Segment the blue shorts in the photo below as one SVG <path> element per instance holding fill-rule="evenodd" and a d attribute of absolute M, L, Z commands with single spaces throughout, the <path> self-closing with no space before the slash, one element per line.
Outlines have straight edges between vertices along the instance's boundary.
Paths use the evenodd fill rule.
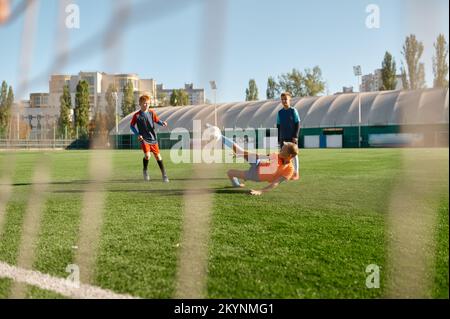
<path fill-rule="evenodd" d="M 250 169 L 246 172 L 245 179 L 246 180 L 258 182 L 260 182 L 259 177 L 258 171 L 258 167 L 260 163 L 260 162 L 259 158 L 255 163 L 250 163 Z"/>

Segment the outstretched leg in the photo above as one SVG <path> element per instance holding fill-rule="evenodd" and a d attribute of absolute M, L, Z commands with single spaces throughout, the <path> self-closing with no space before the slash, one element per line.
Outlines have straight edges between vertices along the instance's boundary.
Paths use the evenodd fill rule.
<path fill-rule="evenodd" d="M 232 149 L 236 156 L 242 156 L 248 162 L 253 163 L 258 159 L 258 155 L 255 153 L 251 153 L 245 150 L 236 143 L 235 143 L 230 139 L 222 135 L 221 139 L 222 138 L 224 145 Z"/>
<path fill-rule="evenodd" d="M 238 170 L 229 170 L 227 173 L 229 179 L 234 187 L 245 187 L 245 184 L 240 182 L 239 179 L 245 180 L 246 175 L 246 171 Z"/>

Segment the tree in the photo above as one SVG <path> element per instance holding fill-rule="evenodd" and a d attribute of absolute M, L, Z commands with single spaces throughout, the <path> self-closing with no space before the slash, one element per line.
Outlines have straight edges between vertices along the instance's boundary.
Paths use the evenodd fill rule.
<path fill-rule="evenodd" d="M 382 82 L 380 89 L 382 91 L 391 90 L 395 90 L 397 84 L 396 75 L 396 63 L 393 57 L 390 53 L 386 51 L 382 64 L 381 74 Z"/>
<path fill-rule="evenodd" d="M 72 130 L 70 118 L 70 112 L 72 107 L 71 102 L 71 98 L 69 86 L 65 85 L 63 88 L 63 92 L 60 98 L 60 114 L 58 122 L 58 132 L 66 138 L 68 137 L 71 138 L 72 134 Z"/>
<path fill-rule="evenodd" d="M 31 131 L 31 128 L 28 122 L 23 120 L 24 119 L 19 119 L 19 123 L 18 122 L 16 118 L 10 122 L 10 132 L 13 132 L 11 138 L 26 139 L 28 138 Z M 19 128 L 18 127 L 19 124 Z"/>
<path fill-rule="evenodd" d="M 315 96 L 325 91 L 325 83 L 322 78 L 322 72 L 319 66 L 315 66 L 312 70 L 308 68 L 305 69 L 303 73 L 298 70 L 294 68 L 290 73 L 283 74 L 278 77 L 279 81 L 280 82 L 276 85 L 278 93 L 285 91 L 290 92 L 293 98 L 294 97 Z"/>
<path fill-rule="evenodd" d="M 266 94 L 266 98 L 270 100 L 271 99 L 275 99 L 277 95 L 278 89 L 278 85 L 275 79 L 271 76 L 268 78 L 267 85 Z"/>
<path fill-rule="evenodd" d="M 434 82 L 433 86 L 436 88 L 448 88 L 449 82 L 447 78 L 449 70 L 449 66 L 447 61 L 449 49 L 448 48 L 448 44 L 443 34 L 440 34 L 437 38 L 436 42 L 434 43 L 435 53 L 433 57 L 433 64 Z"/>
<path fill-rule="evenodd" d="M 0 136 L 4 136 L 6 133 L 10 118 L 11 113 L 11 109 L 13 104 L 14 97 L 12 91 L 12 87 L 9 87 L 9 89 L 6 81 L 2 81 L 2 83 L 0 91 Z"/>
<path fill-rule="evenodd" d="M 425 73 L 425 67 L 424 63 L 420 63 L 419 66 L 417 81 L 417 88 L 426 88 Z"/>
<path fill-rule="evenodd" d="M 123 117 L 135 111 L 137 107 L 136 107 L 134 95 L 134 90 L 133 85 L 131 81 L 128 81 L 123 88 L 122 110 Z"/>
<path fill-rule="evenodd" d="M 87 137 L 89 122 L 89 111 L 90 107 L 89 100 L 89 85 L 86 81 L 82 80 L 78 84 L 76 88 L 75 107 L 74 113 L 75 117 L 75 128 L 78 129 L 79 135 L 83 137 Z"/>
<path fill-rule="evenodd" d="M 108 114 L 99 110 L 97 110 L 92 121 L 90 121 L 89 126 L 89 135 L 92 142 L 91 147 L 96 148 L 103 148 L 108 145 L 109 129 L 107 128 Z"/>
<path fill-rule="evenodd" d="M 294 68 L 291 73 L 282 74 L 282 75 L 278 77 L 278 90 L 291 93 L 292 97 L 298 97 L 305 96 L 304 85 L 303 86 L 304 80 L 302 73 L 298 70 Z"/>
<path fill-rule="evenodd" d="M 118 98 L 117 94 L 118 92 L 117 88 L 112 84 L 110 84 L 107 89 L 105 96 L 106 102 L 105 117 L 104 122 L 105 120 L 105 128 L 109 131 L 115 127 L 116 117 L 119 110 L 116 110 L 116 102 L 117 104 L 116 98 Z"/>
<path fill-rule="evenodd" d="M 410 88 L 407 75 L 405 65 L 404 67 L 403 62 L 400 71 L 401 69 L 401 76 L 403 89 L 407 90 L 411 89 Z"/>
<path fill-rule="evenodd" d="M 179 100 L 178 94 L 178 90 L 176 89 L 174 89 L 171 94 L 169 103 L 170 103 L 171 106 L 178 106 L 178 98 Z"/>
<path fill-rule="evenodd" d="M 304 92 L 306 96 L 315 96 L 323 92 L 325 88 L 325 83 L 322 79 L 322 73 L 321 69 L 317 66 L 315 66 L 312 70 L 308 69 L 305 69 L 305 75 L 303 76 L 304 86 Z"/>
<path fill-rule="evenodd" d="M 187 92 L 185 90 L 181 89 L 174 89 L 170 97 L 170 105 L 173 106 L 179 106 L 188 105 L 189 103 L 189 96 Z"/>
<path fill-rule="evenodd" d="M 181 105 L 189 105 L 189 95 L 186 91 L 181 89 L 180 91 L 179 89 L 179 95 L 181 103 Z"/>
<path fill-rule="evenodd" d="M 7 99 L 6 97 L 5 112 L 4 112 L 6 127 L 7 127 L 11 117 L 11 111 L 13 107 L 14 103 L 14 95 L 12 86 L 9 86 L 8 90 Z"/>
<path fill-rule="evenodd" d="M 258 89 L 256 83 L 257 82 L 253 79 L 250 79 L 249 82 L 249 86 L 246 90 L 246 101 L 257 101 L 258 99 Z"/>
<path fill-rule="evenodd" d="M 168 97 L 166 93 L 164 92 L 158 92 L 157 95 L 157 107 L 162 107 L 169 106 L 170 102 Z"/>
<path fill-rule="evenodd" d="M 9 86 L 8 92 L 6 100 L 6 106 L 8 110 L 11 110 L 13 106 L 14 102 L 14 95 L 12 86 Z"/>
<path fill-rule="evenodd" d="M 424 87 L 425 83 L 425 74 L 424 67 L 420 61 L 424 48 L 423 43 L 416 39 L 415 35 L 411 34 L 411 35 L 407 37 L 403 46 L 402 55 L 404 56 L 406 63 L 406 69 L 404 69 L 404 72 L 407 77 L 407 81 L 409 89 L 419 89 Z"/>

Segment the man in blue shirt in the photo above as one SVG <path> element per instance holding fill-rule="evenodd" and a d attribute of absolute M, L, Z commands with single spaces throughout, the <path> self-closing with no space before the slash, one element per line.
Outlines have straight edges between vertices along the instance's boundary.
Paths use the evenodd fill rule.
<path fill-rule="evenodd" d="M 281 149 L 284 142 L 290 142 L 294 143 L 298 145 L 298 138 L 300 130 L 300 118 L 298 113 L 296 109 L 290 106 L 291 96 L 290 92 L 285 92 L 281 94 L 281 100 L 283 107 L 278 113 L 277 117 L 278 139 L 279 144 Z M 297 155 L 293 160 L 295 172 L 291 180 L 299 180 L 299 161 Z"/>

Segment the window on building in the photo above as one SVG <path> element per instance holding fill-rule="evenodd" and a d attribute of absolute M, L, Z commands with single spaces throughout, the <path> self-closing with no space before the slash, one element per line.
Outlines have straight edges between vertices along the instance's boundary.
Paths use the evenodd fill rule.
<path fill-rule="evenodd" d="M 94 77 L 89 76 L 91 77 L 86 77 L 85 79 L 88 83 L 90 85 L 94 85 L 95 82 Z"/>
<path fill-rule="evenodd" d="M 121 79 L 120 81 L 119 79 L 119 87 L 122 92 L 127 81 L 125 79 Z"/>
<path fill-rule="evenodd" d="M 33 103 L 35 107 L 39 107 L 41 103 L 41 99 L 40 96 L 37 96 L 33 97 Z"/>

